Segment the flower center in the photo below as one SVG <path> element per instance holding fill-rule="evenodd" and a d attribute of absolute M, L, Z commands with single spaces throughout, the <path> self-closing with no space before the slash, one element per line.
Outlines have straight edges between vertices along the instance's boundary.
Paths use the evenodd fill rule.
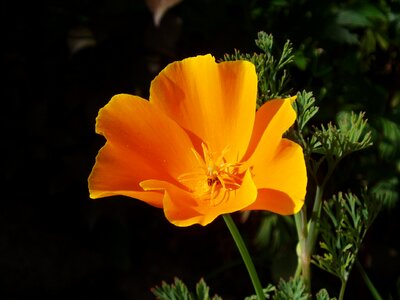
<path fill-rule="evenodd" d="M 227 146 L 220 154 L 211 151 L 207 145 L 202 143 L 203 157 L 194 148 L 192 150 L 199 164 L 198 169 L 192 172 L 182 174 L 177 179 L 183 184 L 198 198 L 204 200 L 209 200 L 216 205 L 217 204 L 225 199 L 227 193 L 240 187 L 244 174 L 240 169 L 241 163 L 239 162 L 228 162 L 225 158 L 226 153 L 230 150 Z M 215 199 L 221 199 L 216 202 Z"/>

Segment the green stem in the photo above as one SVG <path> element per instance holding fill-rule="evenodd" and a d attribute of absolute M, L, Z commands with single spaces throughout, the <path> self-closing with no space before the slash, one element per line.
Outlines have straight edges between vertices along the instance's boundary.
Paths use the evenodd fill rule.
<path fill-rule="evenodd" d="M 265 298 L 261 284 L 253 263 L 246 246 L 232 218 L 230 214 L 226 214 L 222 216 L 237 246 L 240 253 L 245 264 L 249 274 L 257 296 L 257 300 L 265 300 Z"/>
<path fill-rule="evenodd" d="M 306 287 L 307 291 L 311 292 L 311 257 L 314 251 L 315 246 L 318 234 L 318 225 L 320 217 L 322 206 L 322 198 L 325 182 L 325 180 L 322 185 L 317 185 L 313 208 L 311 217 L 309 221 L 307 220 L 306 205 L 304 205 L 300 212 L 294 216 L 296 225 L 299 244 L 297 251 L 298 260 L 298 264 L 295 275 L 297 277 L 301 276 Z"/>
<path fill-rule="evenodd" d="M 342 300 L 344 299 L 344 295 L 347 283 L 347 281 L 343 280 L 341 280 L 341 287 L 339 296 L 338 300 Z"/>
<path fill-rule="evenodd" d="M 309 256 L 311 256 L 314 251 L 315 246 L 318 235 L 319 230 L 318 229 L 322 206 L 322 199 L 324 188 L 324 184 L 322 185 L 317 185 L 312 214 L 311 218 L 309 222 L 309 228 L 307 240 L 307 247 L 309 252 Z"/>
<path fill-rule="evenodd" d="M 370 291 L 372 295 L 375 300 L 383 300 L 379 293 L 376 289 L 372 282 L 369 278 L 367 274 L 359 261 L 357 259 L 356 264 L 358 269 L 362 277 Z"/>
<path fill-rule="evenodd" d="M 296 279 L 299 278 L 302 272 L 301 271 L 301 255 L 303 252 L 302 244 L 303 238 L 301 222 L 300 212 L 298 212 L 298 213 L 294 215 L 294 218 L 297 232 L 298 238 L 298 243 L 296 247 L 296 252 L 298 259 L 297 267 L 295 273 L 295 277 Z"/>
<path fill-rule="evenodd" d="M 295 276 L 297 277 L 301 276 L 308 292 L 311 290 L 311 282 L 310 263 L 309 248 L 308 250 L 307 240 L 308 232 L 307 225 L 306 206 L 304 205 L 302 209 L 295 216 L 295 220 L 299 242 L 297 252 L 298 260 L 298 264 Z"/>

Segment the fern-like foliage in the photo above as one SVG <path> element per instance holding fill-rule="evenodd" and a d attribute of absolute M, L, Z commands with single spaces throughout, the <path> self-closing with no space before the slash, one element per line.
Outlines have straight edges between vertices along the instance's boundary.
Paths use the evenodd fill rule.
<path fill-rule="evenodd" d="M 164 281 L 162 282 L 161 286 L 157 286 L 151 289 L 151 291 L 155 296 L 157 300 L 222 300 L 222 298 L 217 295 L 211 296 L 209 294 L 209 288 L 202 278 L 196 285 L 195 292 L 190 292 L 186 285 L 178 278 L 174 278 L 174 283 L 169 284 Z"/>
<path fill-rule="evenodd" d="M 319 109 L 315 104 L 315 99 L 312 92 L 302 91 L 297 94 L 297 98 L 295 102 L 293 104 L 295 109 L 297 113 L 297 117 L 296 121 L 298 131 L 303 131 L 306 127 L 307 123 L 315 116 Z"/>
<path fill-rule="evenodd" d="M 258 77 L 258 92 L 257 105 L 258 107 L 270 99 L 288 96 L 290 91 L 286 89 L 289 78 L 285 67 L 289 64 L 293 62 L 294 56 L 292 53 L 292 43 L 288 40 L 284 45 L 279 58 L 276 58 L 273 54 L 274 47 L 273 36 L 262 31 L 260 31 L 255 42 L 255 43 L 262 53 L 255 53 L 251 54 L 247 53 L 242 53 L 238 50 L 235 50 L 233 54 L 225 54 L 222 60 L 224 61 L 245 60 L 252 62 L 255 66 Z"/>
<path fill-rule="evenodd" d="M 301 300 L 311 300 L 312 298 L 311 294 L 306 291 L 306 287 L 304 283 L 301 278 L 292 277 L 287 280 L 281 279 L 276 287 L 270 284 L 264 289 L 264 294 L 266 299 L 279 300 L 294 300 L 292 299 Z M 320 290 L 316 295 L 316 300 L 337 300 L 334 298 L 329 298 L 328 293 L 324 290 Z M 247 297 L 243 300 L 257 300 L 256 294 L 251 296 Z"/>
<path fill-rule="evenodd" d="M 313 255 L 313 263 L 322 269 L 336 276 L 343 282 L 347 282 L 351 270 L 356 260 L 358 252 L 361 246 L 364 236 L 380 210 L 380 205 L 373 199 L 368 196 L 367 193 L 363 193 L 362 201 L 353 193 L 348 193 L 344 194 L 340 192 L 331 199 L 324 203 L 324 212 L 326 217 L 322 217 L 320 227 L 322 240 L 319 245 L 323 251 L 323 255 Z"/>
<path fill-rule="evenodd" d="M 316 300 L 336 300 L 335 296 L 334 298 L 330 298 L 329 294 L 326 289 L 321 289 L 316 295 Z"/>
<path fill-rule="evenodd" d="M 307 293 L 305 285 L 303 281 L 299 278 L 292 278 L 288 281 L 282 280 L 281 279 L 278 286 L 278 290 L 276 294 L 273 299 L 276 300 L 289 300 L 293 299 L 304 300 L 310 300 L 312 296 L 308 293 Z"/>
<path fill-rule="evenodd" d="M 371 138 L 371 132 L 367 130 L 367 121 L 364 117 L 365 113 L 356 114 L 353 112 L 349 113 L 345 112 L 339 119 L 338 117 L 337 126 L 329 122 L 327 126 L 321 124 L 321 128 L 315 128 L 315 132 L 313 136 L 315 140 L 313 152 L 323 154 L 335 160 L 339 160 L 350 153 L 364 149 L 372 145 Z"/>

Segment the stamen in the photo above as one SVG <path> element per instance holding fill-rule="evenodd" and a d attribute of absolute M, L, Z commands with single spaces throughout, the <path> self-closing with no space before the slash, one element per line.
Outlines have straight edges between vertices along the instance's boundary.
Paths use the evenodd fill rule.
<path fill-rule="evenodd" d="M 241 162 L 228 162 L 225 157 L 231 148 L 225 147 L 217 156 L 206 143 L 202 143 L 203 157 L 195 149 L 191 149 L 198 163 L 198 167 L 195 171 L 182 174 L 178 177 L 178 181 L 185 185 L 199 200 L 209 201 L 210 205 L 215 206 L 220 204 L 229 198 L 229 193 L 233 192 L 240 187 L 243 179 L 244 173 Z"/>

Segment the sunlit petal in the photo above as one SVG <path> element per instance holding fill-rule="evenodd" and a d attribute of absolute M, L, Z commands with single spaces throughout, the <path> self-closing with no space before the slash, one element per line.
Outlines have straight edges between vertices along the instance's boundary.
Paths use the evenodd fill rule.
<path fill-rule="evenodd" d="M 290 214 L 299 209 L 303 204 L 306 192 L 307 180 L 307 173 L 302 149 L 298 144 L 286 139 L 282 139 L 273 157 L 264 168 L 259 167 L 254 169 L 254 180 L 258 188 L 264 191 L 259 196 L 254 204 L 248 209 L 253 209 L 253 207 L 264 207 L 264 209 L 269 210 L 283 214 Z M 272 196 L 277 197 L 277 199 L 271 199 Z M 260 163 L 264 162 L 261 159 Z"/>
<path fill-rule="evenodd" d="M 138 183 L 149 178 L 174 182 L 179 174 L 192 170 L 197 162 L 192 150 L 193 146 L 185 131 L 174 122 L 152 106 L 149 102 L 138 97 L 127 95 L 117 95 L 100 111 L 96 124 L 96 131 L 107 139 L 106 145 L 100 150 L 96 159 L 96 163 L 89 178 L 89 189 L 91 198 L 96 198 L 114 194 L 118 194 L 136 197 L 153 205 L 162 206 L 160 193 L 152 193 L 157 196 L 154 201 L 149 201 L 150 195 L 137 192 L 144 192 Z"/>
<path fill-rule="evenodd" d="M 195 224 L 207 225 L 204 222 L 205 216 L 196 209 L 198 206 L 198 201 L 194 198 L 194 194 L 169 182 L 156 180 L 147 180 L 140 183 L 143 189 L 147 191 L 163 191 L 163 207 L 166 218 L 173 224 L 179 226 L 189 226 Z"/>
<path fill-rule="evenodd" d="M 257 199 L 254 203 L 242 210 L 244 211 L 251 210 L 264 210 L 268 211 L 282 215 L 289 215 L 297 213 L 302 207 L 304 203 L 304 200 L 293 201 L 293 199 L 283 192 L 275 190 L 269 189 L 259 189 Z"/>
<path fill-rule="evenodd" d="M 296 118 L 296 115 L 291 103 L 294 101 L 295 97 L 290 98 L 270 100 L 263 104 L 257 112 L 252 136 L 245 159 L 249 159 L 250 162 L 256 161 L 260 162 L 261 156 L 265 162 L 271 159 L 275 152 L 276 148 L 279 144 L 283 134 L 287 131 L 294 122 Z M 266 166 L 262 164 L 259 167 L 263 168 Z"/>
<path fill-rule="evenodd" d="M 254 65 L 246 61 L 223 62 L 217 64 L 211 55 L 206 55 L 186 59 L 169 65 L 152 81 L 150 93 L 150 102 L 162 110 L 184 128 L 192 133 L 210 146 L 217 152 L 223 151 L 227 147 L 231 148 L 226 158 L 239 160 L 244 154 L 250 139 L 255 116 L 257 85 L 257 78 Z M 200 151 L 200 144 L 196 144 L 196 149 Z"/>
<path fill-rule="evenodd" d="M 249 171 L 244 177 L 242 185 L 238 189 L 231 191 L 221 189 L 216 197 L 211 199 L 200 199 L 195 197 L 194 194 L 168 182 L 163 181 L 149 180 L 142 182 L 141 185 L 145 190 L 152 191 L 156 191 L 165 190 L 164 203 L 164 211 L 167 219 L 172 223 L 178 226 L 189 226 L 197 223 L 204 226 L 210 223 L 220 215 L 233 212 L 238 211 L 250 205 L 257 198 L 257 189 L 251 178 Z"/>

